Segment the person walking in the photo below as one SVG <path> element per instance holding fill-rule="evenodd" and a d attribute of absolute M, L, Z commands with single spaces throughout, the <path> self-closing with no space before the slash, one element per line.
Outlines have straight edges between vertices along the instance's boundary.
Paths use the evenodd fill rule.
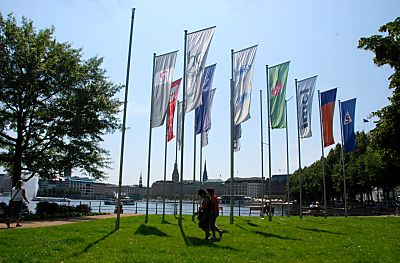
<path fill-rule="evenodd" d="M 16 227 L 21 227 L 20 220 L 20 215 L 22 207 L 22 203 L 24 199 L 27 204 L 29 204 L 29 202 L 26 196 L 25 188 L 23 186 L 23 182 L 22 180 L 18 180 L 16 184 L 12 189 L 11 194 L 12 199 L 10 200 L 9 207 L 9 217 L 7 221 L 6 222 L 7 227 L 10 228 L 10 217 L 16 218 L 15 219 L 16 223 Z"/>
<path fill-rule="evenodd" d="M 219 234 L 219 237 L 222 238 L 223 232 L 216 224 L 217 217 L 219 216 L 219 202 L 218 197 L 215 193 L 214 189 L 212 188 L 208 188 L 207 191 L 210 197 L 211 203 L 211 210 L 210 223 L 210 227 L 212 231 L 212 239 L 215 240 L 216 238 L 216 230 Z"/>
<path fill-rule="evenodd" d="M 194 214 L 199 216 L 197 217 L 199 221 L 198 225 L 205 233 L 205 240 L 209 240 L 208 239 L 210 235 L 209 229 L 210 231 L 210 227 L 211 207 L 211 201 L 209 196 L 205 190 L 201 188 L 198 192 L 198 194 L 202 199 L 202 203 L 199 209 L 199 210 Z"/>

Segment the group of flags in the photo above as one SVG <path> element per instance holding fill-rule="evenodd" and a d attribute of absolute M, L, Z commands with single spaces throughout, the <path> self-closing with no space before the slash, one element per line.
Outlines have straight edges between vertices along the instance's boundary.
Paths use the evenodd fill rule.
<path fill-rule="evenodd" d="M 211 112 L 215 91 L 212 86 L 216 64 L 206 66 L 206 61 L 215 27 L 205 29 L 190 33 L 185 32 L 184 74 L 183 79 L 173 80 L 177 51 L 158 56 L 154 55 L 150 121 L 149 163 L 148 176 L 150 175 L 151 128 L 162 126 L 166 118 L 166 139 L 168 143 L 175 137 L 173 126 L 175 111 L 177 107 L 177 148 L 183 151 L 184 125 L 185 114 L 195 109 L 195 135 L 201 134 L 201 147 L 208 145 L 208 133 L 211 128 Z M 255 56 L 258 46 L 256 45 L 245 49 L 232 53 L 231 102 L 231 127 L 233 151 L 240 151 L 240 140 L 242 133 L 241 124 L 251 118 L 250 109 Z M 286 89 L 290 62 L 286 62 L 267 69 L 268 115 L 270 127 L 274 129 L 287 128 Z M 312 113 L 312 104 L 316 85 L 317 75 L 309 78 L 296 82 L 297 118 L 299 139 L 312 137 L 311 121 Z M 322 92 L 318 91 L 323 147 L 334 144 L 333 131 L 333 120 L 337 88 Z M 355 138 L 354 127 L 356 98 L 339 103 L 342 137 L 342 142 L 345 152 L 349 152 L 355 149 Z M 178 102 L 179 89 L 182 82 L 184 87 L 182 101 Z M 181 163 L 181 174 L 183 168 Z"/>
<path fill-rule="evenodd" d="M 186 66 L 186 73 L 184 77 L 186 82 L 185 95 L 185 112 L 187 113 L 195 109 L 196 126 L 195 124 L 196 134 L 201 134 L 202 138 L 202 146 L 208 145 L 208 132 L 211 128 L 211 111 L 213 98 L 216 90 L 212 89 L 212 85 L 216 64 L 206 67 L 205 66 L 206 61 L 210 44 L 216 27 L 212 27 L 207 29 L 194 32 L 187 35 Z M 173 125 L 174 121 L 175 109 L 178 108 L 178 120 L 183 119 L 183 102 L 179 102 L 177 107 L 179 91 L 182 79 L 172 82 L 172 79 L 176 61 L 177 51 L 155 57 L 154 64 L 153 83 L 151 105 L 151 128 L 162 126 L 167 114 L 167 140 L 168 142 L 175 138 Z M 177 138 L 178 149 L 180 149 L 182 138 L 181 128 L 182 124 L 178 121 Z"/>

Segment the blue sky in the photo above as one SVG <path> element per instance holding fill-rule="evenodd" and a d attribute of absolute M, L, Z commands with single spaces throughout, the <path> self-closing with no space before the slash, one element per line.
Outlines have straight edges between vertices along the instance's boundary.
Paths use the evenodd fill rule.
<path fill-rule="evenodd" d="M 209 145 L 203 149 L 203 160 L 207 159 L 208 177 L 226 179 L 230 177 L 229 140 L 229 107 L 230 49 L 238 50 L 257 44 L 258 48 L 255 61 L 251 110 L 251 119 L 242 125 L 241 151 L 235 154 L 235 176 L 248 177 L 261 175 L 260 150 L 260 114 L 259 89 L 263 90 L 265 98 L 265 65 L 271 66 L 290 60 L 286 98 L 294 96 L 294 79 L 302 79 L 318 75 L 316 89 L 322 91 L 338 86 L 337 99 L 345 100 L 357 97 L 356 116 L 356 130 L 369 129 L 362 121 L 369 113 L 385 106 L 391 93 L 387 88 L 392 70 L 387 67 L 379 68 L 373 64 L 371 52 L 357 49 L 358 39 L 378 33 L 379 26 L 397 18 L 400 2 L 396 0 L 386 1 L 359 0 L 315 1 L 224 0 L 182 1 L 175 0 L 167 1 L 143 0 L 139 1 L 95 0 L 38 0 L 34 1 L 12 0 L 2 0 L 0 6 L 3 16 L 12 12 L 20 22 L 22 15 L 32 20 L 38 30 L 54 25 L 56 39 L 61 42 L 71 42 L 74 48 L 82 48 L 86 58 L 98 55 L 104 57 L 104 66 L 111 81 L 118 83 L 125 83 L 131 8 L 136 7 L 134 35 L 131 66 L 128 107 L 123 184 L 137 184 L 141 171 L 147 177 L 147 168 L 152 62 L 152 53 L 162 54 L 179 49 L 174 78 L 180 78 L 183 71 L 183 40 L 185 28 L 190 32 L 216 25 L 206 65 L 217 63 L 213 86 L 217 89 L 213 103 L 212 128 L 209 135 Z M 318 96 L 314 94 L 311 138 L 302 140 L 302 165 L 308 165 L 320 158 L 321 152 L 318 107 Z M 164 155 L 164 127 L 153 129 L 152 150 L 151 182 L 163 179 Z M 271 168 L 273 174 L 286 172 L 285 130 L 273 130 L 271 136 Z M 121 133 L 104 136 L 103 146 L 110 151 L 113 169 L 107 171 L 108 177 L 107 182 L 118 183 Z M 293 98 L 288 105 L 290 172 L 298 168 L 296 117 L 296 106 Z M 184 179 L 193 178 L 193 111 L 186 115 L 184 163 Z M 175 139 L 168 146 L 167 177 L 171 178 L 175 154 Z M 335 142 L 341 141 L 337 103 L 334 121 Z M 267 142 L 266 107 L 264 97 L 264 141 Z M 268 177 L 268 152 L 265 146 L 264 173 Z M 197 179 L 199 171 L 199 159 L 196 163 Z M 123 91 L 118 96 L 123 99 Z"/>

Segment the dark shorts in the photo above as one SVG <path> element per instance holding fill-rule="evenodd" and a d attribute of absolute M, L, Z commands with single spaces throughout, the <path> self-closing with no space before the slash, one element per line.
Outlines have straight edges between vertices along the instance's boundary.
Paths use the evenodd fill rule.
<path fill-rule="evenodd" d="M 211 211 L 210 220 L 210 227 L 211 229 L 215 227 L 216 223 L 216 220 L 219 215 L 219 211 L 213 211 L 212 213 Z"/>
<path fill-rule="evenodd" d="M 22 201 L 12 201 L 10 209 L 10 216 L 16 219 L 20 219 L 21 210 L 22 206 Z"/>

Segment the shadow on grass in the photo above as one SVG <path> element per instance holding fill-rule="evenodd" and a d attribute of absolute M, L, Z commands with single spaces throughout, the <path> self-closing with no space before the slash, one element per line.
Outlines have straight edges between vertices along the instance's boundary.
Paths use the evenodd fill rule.
<path fill-rule="evenodd" d="M 249 220 L 246 220 L 247 224 L 250 226 L 254 227 L 258 227 L 260 226 L 254 223 Z"/>
<path fill-rule="evenodd" d="M 238 224 L 235 224 L 235 226 L 245 231 L 251 231 L 247 229 Z M 225 230 L 224 231 L 225 233 Z"/>
<path fill-rule="evenodd" d="M 195 246 L 193 247 L 200 246 L 206 246 L 214 248 L 223 249 L 231 251 L 237 251 L 239 250 L 230 246 L 221 246 L 216 244 L 222 240 L 218 239 L 215 241 L 207 240 L 196 237 L 189 237 L 187 238 L 190 244 L 189 246 Z"/>
<path fill-rule="evenodd" d="M 296 228 L 309 231 L 321 233 L 325 233 L 337 235 L 343 235 L 343 233 L 335 232 L 327 230 L 325 230 L 314 228 L 308 228 L 300 227 L 296 227 Z"/>
<path fill-rule="evenodd" d="M 253 233 L 264 236 L 266 238 L 276 238 L 286 240 L 300 241 L 302 239 L 293 238 L 289 237 L 285 237 L 283 236 L 270 233 L 268 233 L 260 231 L 252 231 Z"/>
<path fill-rule="evenodd" d="M 107 238 L 115 232 L 116 231 L 115 229 L 101 238 L 89 244 L 80 252 L 79 252 L 72 254 L 71 258 L 79 257 L 80 255 L 85 253 L 94 246 L 96 245 Z"/>
<path fill-rule="evenodd" d="M 135 235 L 150 235 L 164 237 L 169 237 L 169 235 L 163 232 L 156 228 L 151 226 L 147 226 L 143 224 L 139 226 L 135 233 Z"/>
<path fill-rule="evenodd" d="M 185 245 L 190 246 L 188 238 L 187 238 L 185 233 L 182 227 L 183 226 L 179 226 L 181 234 L 183 238 Z"/>
<path fill-rule="evenodd" d="M 164 220 L 160 223 L 165 224 L 172 224 L 172 223 L 166 220 Z"/>

